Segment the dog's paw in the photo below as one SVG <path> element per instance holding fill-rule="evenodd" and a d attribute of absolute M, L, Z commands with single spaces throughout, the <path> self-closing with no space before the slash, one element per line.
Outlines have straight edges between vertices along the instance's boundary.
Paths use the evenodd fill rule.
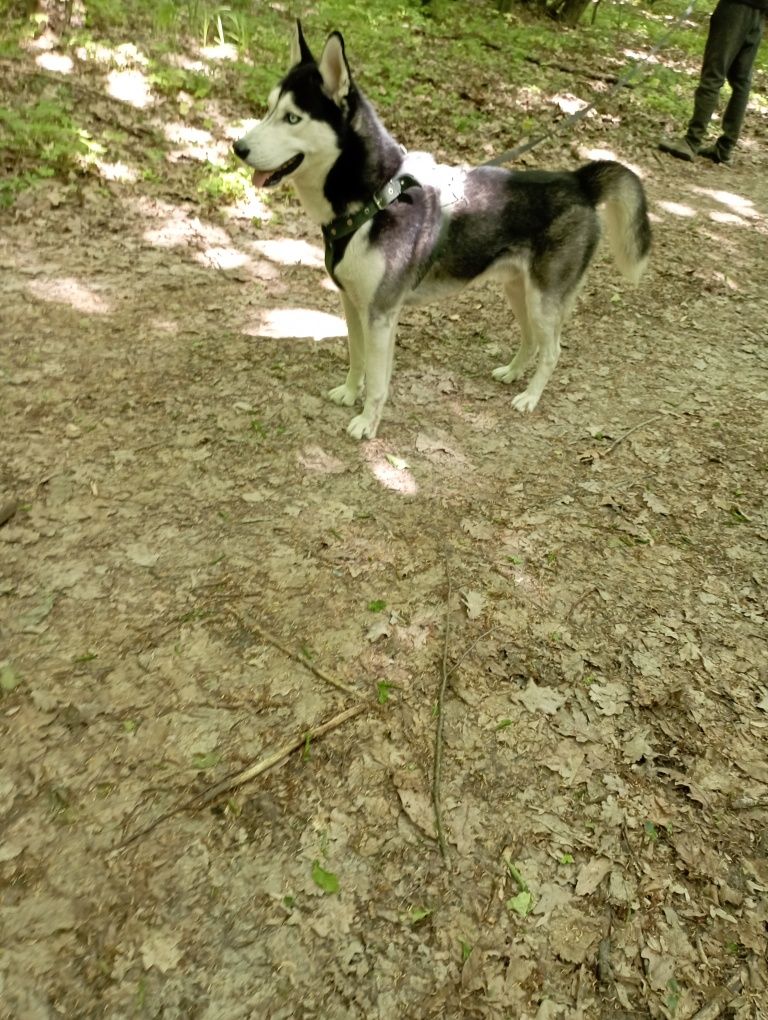
<path fill-rule="evenodd" d="M 375 438 L 377 429 L 377 424 L 372 423 L 363 413 L 353 418 L 350 422 L 347 429 L 348 434 L 354 438 L 359 440 L 365 438 L 371 439 Z"/>
<path fill-rule="evenodd" d="M 342 384 L 333 388 L 327 392 L 327 397 L 336 404 L 342 406 L 352 406 L 355 402 L 357 398 L 357 391 L 349 388 L 346 384 Z"/>
<path fill-rule="evenodd" d="M 515 381 L 523 374 L 523 370 L 515 367 L 513 362 L 509 364 L 501 366 L 493 370 L 492 375 L 494 379 L 503 383 L 509 384 Z"/>
<path fill-rule="evenodd" d="M 512 399 L 512 406 L 522 413 L 529 412 L 533 412 L 537 405 L 539 400 L 540 394 L 534 394 L 527 391 L 525 391 Z"/>

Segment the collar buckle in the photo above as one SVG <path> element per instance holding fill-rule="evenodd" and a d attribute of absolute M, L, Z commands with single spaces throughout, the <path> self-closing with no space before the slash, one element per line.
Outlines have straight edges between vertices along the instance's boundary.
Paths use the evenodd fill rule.
<path fill-rule="evenodd" d="M 394 178 L 387 183 L 381 190 L 373 195 L 373 202 L 380 211 L 389 205 L 399 196 L 402 191 L 402 187 L 399 178 Z"/>

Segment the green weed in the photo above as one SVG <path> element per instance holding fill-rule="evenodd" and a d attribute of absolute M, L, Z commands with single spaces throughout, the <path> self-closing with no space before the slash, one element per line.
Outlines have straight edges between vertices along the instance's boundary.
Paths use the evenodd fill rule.
<path fill-rule="evenodd" d="M 80 158 L 89 152 L 89 138 L 71 119 L 68 107 L 61 99 L 41 99 L 15 107 L 0 108 L 0 134 L 3 138 L 0 154 L 0 162 L 13 166 L 16 172 L 0 180 L 0 206 L 9 206 L 18 194 L 38 181 L 58 174 L 63 175 L 78 168 Z"/>

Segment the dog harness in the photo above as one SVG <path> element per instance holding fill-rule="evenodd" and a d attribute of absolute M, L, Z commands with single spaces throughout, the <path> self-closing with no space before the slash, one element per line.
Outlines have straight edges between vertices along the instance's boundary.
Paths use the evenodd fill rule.
<path fill-rule="evenodd" d="M 378 191 L 372 197 L 364 206 L 355 212 L 338 217 L 322 227 L 322 232 L 325 244 L 325 266 L 330 276 L 335 280 L 333 269 L 336 243 L 341 239 L 355 232 L 378 213 L 398 199 L 404 191 L 414 187 L 421 187 L 420 182 L 408 174 L 402 174 L 393 178 Z"/>

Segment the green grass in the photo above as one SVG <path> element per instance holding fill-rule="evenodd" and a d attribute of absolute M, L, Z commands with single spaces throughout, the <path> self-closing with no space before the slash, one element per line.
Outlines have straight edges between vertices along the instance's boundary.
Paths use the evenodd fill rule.
<path fill-rule="evenodd" d="M 38 99 L 19 103 L 15 106 L 0 109 L 0 138 L 4 139 L 0 152 L 7 147 L 13 157 L 13 172 L 0 176 L 0 206 L 9 206 L 19 193 L 42 179 L 63 175 L 75 168 L 78 158 L 88 152 L 88 140 L 84 132 L 78 128 L 71 115 L 71 100 L 63 89 L 60 95 L 51 99 Z"/>
<path fill-rule="evenodd" d="M 602 2 L 593 25 L 588 15 L 577 28 L 564 28 L 520 2 L 507 15 L 498 12 L 495 0 L 435 0 L 425 9 L 418 0 L 384 0 L 372 5 L 351 5 L 348 0 L 331 0 L 309 7 L 296 3 L 255 5 L 249 0 L 84 0 L 84 17 L 74 21 L 60 43 L 64 53 L 83 46 L 88 53 L 131 43 L 147 61 L 143 68 L 155 92 L 177 107 L 177 117 L 195 126 L 208 126 L 208 103 L 224 103 L 233 117 L 259 116 L 269 91 L 287 67 L 294 15 L 301 12 L 307 38 L 317 56 L 330 29 L 342 28 L 354 77 L 379 108 L 387 124 L 404 143 L 440 149 L 454 158 L 478 158 L 482 140 L 501 148 L 546 127 L 554 117 L 549 95 L 566 90 L 593 99 L 588 73 L 592 68 L 621 74 L 631 59 L 625 51 L 645 51 L 668 35 L 670 21 L 685 8 L 685 0 L 615 0 Z M 10 205 L 20 192 L 41 179 L 89 172 L 89 156 L 97 155 L 101 144 L 117 159 L 125 141 L 107 138 L 108 126 L 88 117 L 88 102 L 74 101 L 65 76 L 35 76 L 32 55 L 22 47 L 45 27 L 43 15 L 26 16 L 22 0 L 0 0 L 0 53 L 24 69 L 0 114 L 0 204 Z M 631 119 L 635 110 L 661 121 L 684 123 L 688 116 L 706 34 L 706 18 L 699 12 L 695 27 L 678 27 L 660 52 L 660 60 L 635 79 L 635 89 L 616 92 L 597 105 Z M 201 198 L 237 197 L 239 186 L 229 172 L 203 165 L 196 186 Z M 143 147 L 138 172 L 142 186 L 163 187 L 162 164 Z M 233 46 L 235 60 L 215 60 L 206 56 L 205 46 Z M 90 61 L 89 88 L 109 71 L 109 66 Z M 182 53 L 203 65 L 198 69 L 179 67 L 173 58 Z M 762 47 L 757 67 L 768 68 L 768 47 Z M 524 89 L 528 106 L 518 101 L 517 89 Z M 574 69 L 574 74 L 556 67 L 557 63 Z M 179 104 L 180 92 L 191 98 Z"/>

